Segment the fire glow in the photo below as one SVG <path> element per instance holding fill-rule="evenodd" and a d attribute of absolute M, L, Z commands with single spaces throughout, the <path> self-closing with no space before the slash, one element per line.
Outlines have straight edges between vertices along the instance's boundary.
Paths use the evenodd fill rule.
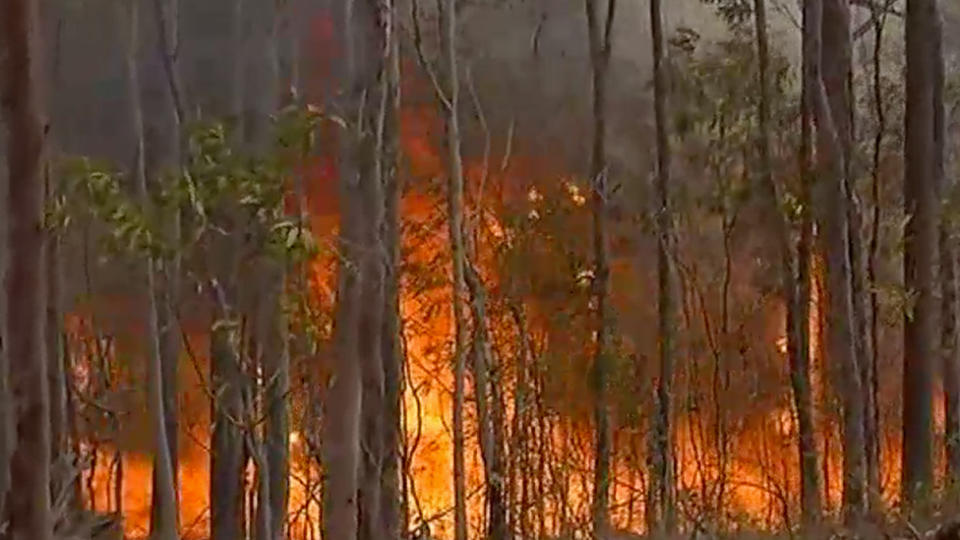
<path fill-rule="evenodd" d="M 452 354 L 449 273 L 447 265 L 449 247 L 444 227 L 435 227 L 436 216 L 444 207 L 443 199 L 414 189 L 403 199 L 402 216 L 406 233 L 403 240 L 404 265 L 431 269 L 434 286 L 423 289 L 404 278 L 401 303 L 405 343 L 407 377 L 403 399 L 403 420 L 410 526 L 428 522 L 435 537 L 449 539 L 453 533 Z M 698 512 L 720 511 L 719 521 L 734 522 L 742 520 L 768 527 L 788 524 L 797 505 L 799 485 L 794 414 L 788 400 L 780 407 L 752 416 L 722 445 L 711 433 L 710 415 L 678 412 L 675 424 L 676 474 L 681 507 Z M 593 442 L 590 424 L 559 411 L 526 434 L 541 445 L 539 452 L 547 455 L 541 478 L 519 480 L 511 488 L 512 513 L 542 513 L 543 533 L 557 534 L 578 526 L 589 515 Z M 124 531 L 130 539 L 146 538 L 149 531 L 152 465 L 149 450 L 141 445 L 90 441 L 79 448 L 90 464 L 83 480 L 87 506 L 97 511 L 122 512 Z M 179 455 L 180 524 L 185 539 L 203 539 L 209 534 L 209 416 L 202 381 L 184 359 L 181 364 L 184 401 L 181 405 L 181 447 Z M 618 430 L 611 496 L 611 521 L 619 529 L 642 531 L 646 464 L 644 430 Z M 310 434 L 295 429 L 290 436 L 290 538 L 320 539 L 322 512 L 322 473 L 310 445 Z M 409 107 L 402 112 L 402 142 L 411 180 L 422 184 L 446 174 L 435 135 L 443 130 L 438 118 L 426 108 Z M 528 205 L 527 219 L 539 220 L 549 197 L 563 197 L 578 211 L 588 213 L 586 191 L 559 171 L 537 171 L 535 167 L 504 168 L 486 187 L 525 186 L 528 173 L 546 176 L 563 188 L 552 192 L 528 186 L 518 197 Z M 336 168 L 328 156 L 307 167 L 310 223 L 316 236 L 332 244 L 337 218 L 332 186 L 337 182 Z M 483 469 L 476 438 L 476 421 L 468 398 L 466 474 L 470 530 L 481 532 L 484 518 Z M 77 313 L 67 322 L 72 356 L 110 362 L 117 357 L 116 344 L 102 345 L 100 336 L 89 336 L 88 315 Z M 839 439 L 831 425 L 818 424 L 828 505 L 835 509 L 839 503 L 841 477 Z M 819 288 L 815 286 L 809 318 L 815 401 L 822 407 L 825 401 Z M 311 294 L 329 309 L 335 282 L 330 259 L 309 264 Z M 896 446 L 888 440 L 882 453 L 886 495 L 893 497 L 899 463 Z M 478 265 L 489 286 L 498 284 L 493 247 L 478 247 Z M 483 233 L 495 242 L 511 243 L 513 234 L 508 226 L 490 217 Z M 489 164 L 477 161 L 467 163 L 467 176 L 474 191 L 481 176 L 488 176 Z M 73 383 L 83 390 L 90 386 L 90 368 L 78 362 Z M 785 341 L 772 335 L 768 348 L 785 362 Z M 507 458 L 518 468 L 543 456 L 516 456 L 507 446 Z M 207 337 L 201 333 L 191 338 L 193 351 L 207 351 Z M 507 398 L 505 425 L 510 425 L 519 412 Z M 577 275 L 585 290 L 594 277 L 588 268 Z M 535 482 L 540 500 L 531 502 L 528 482 Z M 503 380 L 508 397 L 517 381 Z M 253 472 L 247 478 L 247 489 L 253 491 Z M 508 325 L 505 320 L 493 319 L 491 325 Z M 306 366 L 307 371 L 322 371 L 322 366 Z M 475 192 L 474 199 L 489 195 Z"/>

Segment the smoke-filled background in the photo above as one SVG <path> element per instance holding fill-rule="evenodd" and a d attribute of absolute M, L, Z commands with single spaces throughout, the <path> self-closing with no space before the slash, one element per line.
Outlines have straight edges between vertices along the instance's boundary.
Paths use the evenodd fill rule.
<path fill-rule="evenodd" d="M 346 27 L 347 4 L 363 19 L 377 2 L 222 0 L 43 0 L 40 11 L 41 95 L 48 112 L 46 184 L 51 297 L 46 323 L 64 380 L 52 382 L 53 407 L 65 411 L 52 475 L 63 498 L 57 530 L 91 519 L 127 538 L 147 538 L 158 526 L 157 433 L 145 384 L 155 339 L 164 358 L 165 425 L 173 457 L 178 533 L 181 538 L 340 539 L 327 523 L 340 497 L 359 507 L 360 537 L 463 539 L 456 528 L 464 519 L 468 538 L 592 538 L 602 513 L 610 535 L 778 533 L 848 525 L 844 413 L 849 403 L 843 363 L 831 357 L 830 330 L 841 315 L 831 311 L 828 251 L 815 186 L 830 174 L 821 165 L 829 153 L 804 129 L 824 129 L 802 105 L 802 6 L 792 0 L 767 0 L 768 65 L 758 62 L 754 1 L 662 1 L 669 185 L 661 201 L 649 0 L 618 2 L 612 24 L 603 111 L 595 110 L 597 78 L 586 13 L 595 0 L 478 0 L 384 3 L 375 25 Z M 907 91 L 906 5 L 909 1 L 850 1 L 849 140 L 843 173 L 852 295 L 865 305 L 858 352 L 867 417 L 862 525 L 897 528 L 909 513 L 902 494 L 904 331 L 919 305 L 903 271 L 912 214 L 904 201 Z M 938 260 L 928 407 L 933 420 L 931 495 L 914 522 L 932 526 L 958 508 L 950 438 L 948 367 L 960 361 L 955 348 L 956 283 L 945 280 L 949 257 Z M 960 96 L 960 3 L 941 0 L 945 171 L 936 188 L 939 249 L 955 258 Z M 391 484 L 399 525 L 371 533 L 364 485 Z M 341 391 L 351 359 L 359 365 L 373 356 L 398 359 L 378 383 L 356 374 L 356 392 Z M 456 6 L 455 42 L 459 103 L 451 114 L 444 13 Z M 357 485 L 345 496 L 337 483 L 340 445 L 356 452 Z M 672 370 L 662 371 L 663 291 L 671 291 Z M 784 301 L 781 249 L 788 251 L 798 292 L 795 305 Z M 595 507 L 600 452 L 608 455 L 607 505 Z M 360 30 L 392 28 L 386 61 Z M 455 210 L 451 145 L 462 156 L 462 207 Z M 343 360 L 351 304 L 359 330 L 356 356 Z M 378 337 L 391 352 L 363 348 L 380 303 Z M 595 171 L 597 114 L 605 119 L 601 175 Z M 799 312 L 805 340 L 795 349 L 786 321 Z M 336 430 L 352 404 L 360 408 L 353 435 Z M 156 262 L 157 291 L 145 290 L 144 261 Z M 815 467 L 803 466 L 798 446 L 807 434 Z M 665 444 L 656 446 L 661 412 L 671 418 Z M 609 447 L 600 444 L 598 413 L 610 424 Z M 807 386 L 809 411 L 800 412 L 797 377 Z M 384 265 L 370 294 L 367 264 Z M 459 255 L 449 221 L 463 220 Z M 669 454 L 669 473 L 657 478 L 659 453 Z M 772 203 L 762 197 L 767 172 L 776 189 Z M 788 248 L 778 244 L 777 219 L 785 223 Z M 462 436 L 464 471 L 453 463 Z M 459 118 L 459 140 L 453 145 L 451 115 Z M 397 436 L 384 443 L 372 425 Z M 836 52 L 824 43 L 825 70 Z M 604 229 L 603 265 L 595 245 Z M 372 458 L 383 479 L 370 476 Z"/>

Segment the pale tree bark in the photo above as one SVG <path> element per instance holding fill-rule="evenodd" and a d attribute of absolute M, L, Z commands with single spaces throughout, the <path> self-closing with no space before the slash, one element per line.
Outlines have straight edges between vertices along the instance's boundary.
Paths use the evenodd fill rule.
<path fill-rule="evenodd" d="M 171 455 L 167 437 L 163 397 L 163 375 L 160 342 L 155 263 L 152 257 L 147 257 L 144 264 L 147 331 L 147 404 L 153 433 L 155 474 L 157 481 L 153 488 L 156 492 L 153 509 L 155 518 L 151 526 L 153 536 L 159 540 L 172 540 L 178 537 L 178 509 Z M 122 27 L 125 22 L 125 70 L 131 126 L 136 147 L 133 175 L 138 200 L 144 211 L 149 211 L 150 205 L 146 178 L 143 112 L 141 104 L 137 57 L 139 48 L 139 3 L 135 0 L 122 0 L 118 5 Z"/>
<path fill-rule="evenodd" d="M 455 521 L 454 540 L 467 540 L 466 475 L 464 459 L 464 412 L 466 365 L 469 336 L 469 318 L 467 313 L 465 272 L 466 262 L 466 248 L 464 238 L 464 176 L 461 149 L 460 122 L 458 109 L 460 92 L 457 52 L 456 48 L 457 16 L 455 0 L 445 0 L 438 5 L 442 8 L 440 25 L 442 62 L 446 80 L 444 95 L 438 96 L 445 109 L 448 180 L 447 206 L 448 216 L 448 230 L 452 261 L 452 306 L 455 324 L 454 377 L 455 381 L 453 418 L 454 442 L 453 449 L 454 517 Z"/>
<path fill-rule="evenodd" d="M 379 420 L 365 416 L 363 409 L 375 400 L 378 416 L 383 414 L 383 368 L 380 355 L 383 273 L 379 240 L 383 201 L 377 162 L 377 136 L 382 102 L 369 96 L 379 96 L 377 82 L 384 73 L 389 46 L 380 23 L 384 14 L 382 4 L 373 0 L 346 0 L 342 7 L 344 18 L 342 37 L 346 70 L 345 110 L 351 121 L 342 134 L 342 147 L 340 191 L 341 219 L 339 249 L 342 258 L 336 318 L 336 357 L 334 363 L 334 378 L 327 395 L 324 428 L 324 465 L 327 471 L 325 491 L 324 526 L 328 538 L 356 538 L 362 529 L 364 535 L 376 529 L 379 518 L 379 477 L 371 478 L 371 471 L 378 468 L 379 456 L 371 458 L 368 449 L 383 444 L 380 435 L 371 440 L 363 435 L 370 429 L 379 429 Z M 368 212 L 378 213 L 371 224 Z M 358 515 L 363 517 L 361 530 Z M 362 441 L 372 447 L 361 447 Z"/>
<path fill-rule="evenodd" d="M 673 534 L 675 526 L 674 489 L 674 464 L 672 444 L 672 396 L 675 332 L 674 323 L 674 295 L 672 285 L 673 266 L 670 253 L 673 235 L 669 196 L 671 163 L 670 129 L 668 123 L 667 108 L 668 90 L 664 45 L 665 41 L 660 0 L 650 0 L 650 14 L 653 46 L 654 108 L 656 124 L 657 158 L 657 177 L 656 182 L 657 200 L 656 217 L 658 240 L 658 308 L 659 328 L 658 332 L 660 373 L 657 383 L 657 412 L 655 422 L 653 449 L 652 498 L 659 505 L 653 516 L 648 515 L 648 522 L 655 523 L 664 534 Z"/>
<path fill-rule="evenodd" d="M 503 453 L 502 409 L 494 375 L 495 369 L 488 328 L 486 289 L 471 261 L 476 252 L 472 240 L 466 240 L 465 278 L 470 298 L 470 306 L 474 327 L 470 353 L 478 426 L 478 434 L 484 466 L 487 510 L 488 517 L 486 537 L 492 540 L 504 540 L 511 536 L 507 519 L 507 499 Z M 471 238 L 469 229 L 464 235 Z"/>
<path fill-rule="evenodd" d="M 935 78 L 934 53 L 934 35 L 938 30 L 936 0 L 908 0 L 906 16 L 906 94 L 904 155 L 905 163 L 904 194 L 905 211 L 909 219 L 905 228 L 904 286 L 916 299 L 904 319 L 904 368 L 902 482 L 903 497 L 907 506 L 916 509 L 929 496 L 933 480 L 933 417 L 932 410 L 933 360 L 936 356 L 937 285 L 938 201 L 934 166 L 935 130 L 934 83 Z"/>
<path fill-rule="evenodd" d="M 802 201 L 804 214 L 800 242 L 802 246 L 794 251 L 788 219 L 780 209 L 781 203 L 773 173 L 770 100 L 769 45 L 766 0 L 754 0 L 754 7 L 758 60 L 758 76 L 761 92 L 758 104 L 759 143 L 762 171 L 760 188 L 765 197 L 769 216 L 775 228 L 775 240 L 779 252 L 781 285 L 786 311 L 787 352 L 790 365 L 791 382 L 798 421 L 798 459 L 801 478 L 801 507 L 804 525 L 809 527 L 819 519 L 820 509 L 819 452 L 817 448 L 810 386 L 808 313 L 809 309 L 809 259 L 806 200 Z M 802 117 L 801 167 L 804 184 L 809 180 L 810 133 L 808 107 L 804 98 Z"/>
<path fill-rule="evenodd" d="M 595 333 L 596 339 L 592 370 L 594 397 L 594 457 L 593 488 L 591 512 L 593 537 L 599 539 L 606 538 L 610 531 L 609 505 L 611 474 L 612 432 L 609 387 L 613 362 L 611 344 L 612 307 L 610 303 L 609 235 L 606 221 L 608 192 L 606 188 L 608 171 L 606 142 L 607 108 L 607 76 L 612 47 L 612 30 L 616 12 L 616 0 L 606 0 L 606 16 L 601 15 L 600 0 L 584 0 L 589 45 L 592 86 L 592 138 L 590 158 L 590 172 L 594 254 L 593 297 L 596 321 Z"/>
<path fill-rule="evenodd" d="M 0 58 L 4 59 L 2 97 L 3 116 L 8 128 L 7 153 L 8 178 L 6 198 L 8 263 L 4 276 L 5 351 L 8 355 L 11 394 L 16 440 L 10 462 L 10 491 L 8 500 L 9 532 L 13 540 L 52 540 L 53 526 L 50 499 L 50 437 L 46 358 L 44 348 L 44 309 L 46 289 L 43 277 L 44 228 L 43 223 L 43 171 L 46 130 L 40 85 L 42 71 L 39 38 L 38 2 L 29 0 L 10 0 L 0 10 Z"/>
<path fill-rule="evenodd" d="M 818 167 L 820 174 L 815 191 L 815 207 L 819 210 L 820 240 L 825 256 L 826 294 L 828 301 L 829 323 L 826 334 L 828 356 L 840 375 L 839 386 L 843 401 L 843 510 L 845 522 L 856 526 L 865 512 L 866 483 L 862 388 L 853 335 L 854 325 L 847 216 L 846 209 L 847 199 L 843 140 L 835 120 L 834 109 L 849 120 L 849 110 L 841 106 L 833 109 L 830 97 L 836 103 L 841 97 L 828 95 L 820 64 L 836 50 L 841 56 L 839 60 L 833 59 L 827 75 L 841 77 L 843 82 L 840 86 L 831 85 L 832 89 L 846 88 L 847 72 L 835 64 L 842 63 L 846 38 L 842 30 L 846 13 L 845 0 L 807 0 L 804 31 L 808 33 L 804 54 L 808 65 L 806 84 L 816 126 Z M 829 25 L 823 25 L 824 15 L 829 15 Z M 830 10 L 824 9 L 824 1 L 831 3 Z"/>
<path fill-rule="evenodd" d="M 159 346 L 162 375 L 162 390 L 164 406 L 164 421 L 173 475 L 175 493 L 179 493 L 179 434 L 178 368 L 180 348 L 180 330 L 176 314 L 181 278 L 181 256 L 175 252 L 158 273 L 161 279 L 157 291 Z M 168 130 L 165 134 L 165 154 L 155 159 L 158 170 L 146 171 L 147 176 L 153 176 L 154 181 L 161 181 L 163 174 L 177 171 L 181 165 L 182 153 L 182 130 L 184 110 L 179 74 L 178 50 L 179 0 L 153 0 L 157 47 L 157 55 L 163 67 L 163 77 L 166 88 L 163 115 L 168 116 Z M 180 208 L 174 208 L 169 215 L 164 216 L 165 235 L 175 246 L 180 235 Z M 157 520 L 158 494 L 163 491 L 154 487 L 152 494 L 151 520 Z M 155 462 L 152 480 L 155 487 L 161 480 L 156 474 L 160 468 Z"/>

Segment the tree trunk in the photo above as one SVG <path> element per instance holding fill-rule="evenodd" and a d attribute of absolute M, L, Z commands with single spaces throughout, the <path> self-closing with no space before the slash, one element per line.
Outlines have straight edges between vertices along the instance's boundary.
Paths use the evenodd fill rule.
<path fill-rule="evenodd" d="M 612 313 L 610 302 L 609 257 L 609 241 L 606 221 L 607 205 L 606 107 L 607 99 L 607 75 L 611 50 L 612 26 L 616 11 L 616 0 L 607 0 L 606 17 L 600 16 L 599 0 L 585 0 L 585 8 L 592 75 L 593 135 L 590 160 L 590 177 L 592 196 L 593 243 L 594 257 L 593 295 L 596 312 L 596 342 L 593 361 L 595 444 L 593 489 L 591 513 L 593 538 L 606 538 L 610 530 L 609 503 L 612 436 L 609 384 L 613 364 L 610 350 Z"/>
<path fill-rule="evenodd" d="M 172 540 L 178 537 L 178 508 L 171 454 L 167 436 L 165 406 L 163 399 L 163 370 L 161 354 L 155 263 L 151 256 L 145 262 L 145 295 L 147 302 L 147 389 L 148 409 L 151 419 L 154 438 L 154 473 L 156 480 L 154 487 L 152 535 L 159 540 Z M 139 47 L 139 6 L 137 1 L 124 0 L 118 6 L 121 21 L 126 23 L 125 40 L 125 70 L 131 123 L 136 150 L 133 175 L 136 192 L 141 206 L 145 211 L 150 207 L 146 179 L 144 127 L 137 59 Z"/>
<path fill-rule="evenodd" d="M 264 442 L 258 450 L 262 451 L 262 462 L 267 472 L 261 477 L 268 479 L 267 488 L 262 490 L 266 498 L 259 501 L 258 509 L 265 508 L 269 510 L 269 516 L 264 519 L 267 530 L 260 540 L 280 540 L 286 538 L 285 529 L 289 496 L 289 439 L 290 433 L 288 403 L 290 387 L 289 353 L 287 339 L 287 321 L 283 308 L 283 301 L 286 285 L 282 263 L 270 260 L 264 267 L 265 288 L 264 311 L 261 323 L 264 331 L 262 357 L 264 377 L 264 405 L 265 411 Z"/>
<path fill-rule="evenodd" d="M 464 222 L 463 208 L 464 188 L 464 177 L 461 150 L 460 123 L 458 110 L 460 89 L 456 47 L 457 17 L 455 0 L 444 0 L 442 4 L 441 35 L 443 61 L 447 83 L 446 94 L 446 134 L 448 170 L 448 233 L 450 238 L 452 262 L 452 306 L 455 324 L 455 382 L 453 419 L 454 441 L 453 453 L 455 540 L 467 540 L 466 488 L 464 454 L 464 406 L 466 359 L 468 352 L 469 326 L 466 302 Z"/>
<path fill-rule="evenodd" d="M 0 290 L 0 520 L 5 520 L 7 515 L 6 501 L 10 486 L 10 461 L 15 445 L 15 434 L 13 430 L 12 400 L 9 375 L 9 360 L 6 349 L 7 340 L 6 293 L 5 288 Z M 7 217 L 5 212 L 0 217 L 0 275 L 4 274 L 9 258 L 7 240 L 7 235 L 1 232 L 7 230 Z M 8 190 L 7 177 L 8 167 L 3 167 L 0 171 L 0 189 L 3 194 L 0 198 L 0 204 L 6 205 L 6 194 Z M 7 164 L 7 153 L 8 138 L 0 134 L 0 142 L 3 146 L 0 157 L 3 163 Z M 0 41 L 0 48 L 5 45 Z"/>
<path fill-rule="evenodd" d="M 60 231 L 54 230 L 48 232 L 46 243 L 46 269 L 45 274 L 47 290 L 46 315 L 46 345 L 48 385 L 50 395 L 51 463 L 55 465 L 51 488 L 54 505 L 62 495 L 66 495 L 65 475 L 60 475 L 55 472 L 73 464 L 68 462 L 67 411 L 67 388 L 65 374 L 65 359 L 66 353 L 63 330 L 63 314 L 61 293 L 63 281 L 61 266 L 61 242 Z M 47 173 L 47 193 L 53 195 L 53 185 L 48 166 Z"/>
<path fill-rule="evenodd" d="M 178 398 L 179 378 L 178 370 L 181 334 L 176 314 L 176 307 L 180 298 L 181 260 L 180 254 L 175 252 L 159 274 L 162 279 L 157 292 L 159 344 L 163 381 L 164 420 L 171 463 L 175 493 L 179 493 L 179 402 Z M 164 134 L 167 139 L 163 144 L 167 152 L 157 160 L 158 170 L 147 172 L 156 181 L 161 181 L 163 173 L 176 172 L 181 165 L 182 151 L 181 131 L 183 122 L 183 107 L 180 88 L 178 58 L 178 35 L 179 5 L 178 0 L 153 0 L 158 56 L 162 66 L 166 89 L 163 114 L 169 117 L 168 132 Z M 175 246 L 180 240 L 180 212 L 178 208 L 164 218 L 165 235 Z M 154 488 L 152 492 L 152 520 L 156 519 L 157 497 L 161 490 Z M 153 486 L 158 484 L 157 472 L 160 468 L 154 463 Z"/>
<path fill-rule="evenodd" d="M 246 522 L 244 514 L 244 475 L 246 459 L 243 428 L 240 424 L 244 415 L 243 395 L 244 377 L 240 364 L 240 318 L 235 312 L 238 296 L 238 284 L 240 240 L 239 224 L 232 222 L 234 209 L 225 209 L 228 219 L 227 234 L 213 241 L 210 264 L 216 281 L 211 284 L 213 309 L 210 344 L 211 373 L 210 377 L 213 396 L 211 407 L 212 427 L 210 465 L 210 522 L 211 540 L 231 540 L 243 538 Z M 243 141 L 245 35 L 244 30 L 245 0 L 234 0 L 232 16 L 233 80 L 231 100 L 231 113 L 236 124 L 232 133 L 232 141 L 239 147 Z"/>
<path fill-rule="evenodd" d="M 771 142 L 772 138 L 770 119 L 769 44 L 768 38 L 766 0 L 754 0 L 754 8 L 758 57 L 758 73 L 761 92 L 758 108 L 760 135 L 760 150 L 763 172 L 761 189 L 765 192 L 768 212 L 776 228 L 776 241 L 779 252 L 782 293 L 786 307 L 785 323 L 792 389 L 798 421 L 798 460 L 801 477 L 800 498 L 804 526 L 809 527 L 819 520 L 820 510 L 819 455 L 816 445 L 810 384 L 809 355 L 809 266 L 810 262 L 809 213 L 806 209 L 808 197 L 804 197 L 801 237 L 798 249 L 794 252 L 787 218 L 780 209 L 780 203 L 773 174 Z M 809 108 L 804 96 L 802 105 L 802 120 L 801 167 L 804 186 L 809 180 L 810 132 Z M 794 257 L 798 271 L 794 274 Z"/>
<path fill-rule="evenodd" d="M 465 266 L 465 277 L 470 296 L 474 330 L 471 355 L 479 437 L 485 475 L 488 522 L 487 538 L 491 540 L 506 540 L 510 534 L 507 519 L 507 496 L 504 481 L 506 477 L 502 455 L 504 447 L 503 442 L 501 404 L 496 386 L 494 359 L 491 348 L 486 307 L 486 289 L 468 257 Z M 473 255 L 476 250 L 468 240 L 468 254 Z"/>
<path fill-rule="evenodd" d="M 906 80 L 904 205 L 908 220 L 905 228 L 904 269 L 905 289 L 915 295 L 915 302 L 904 318 L 903 445 L 903 497 L 908 508 L 924 503 L 932 488 L 933 474 L 932 448 L 933 430 L 932 398 L 933 362 L 935 355 L 937 309 L 936 290 L 937 283 L 938 201 L 934 166 L 935 130 L 934 83 L 935 78 L 934 55 L 937 9 L 935 0 L 908 0 L 906 16 Z"/>
<path fill-rule="evenodd" d="M 368 65 L 362 64 L 367 70 L 376 70 L 369 75 L 367 88 L 373 102 L 363 120 L 361 158 L 362 235 L 361 242 L 361 310 L 359 318 L 359 353 L 361 365 L 362 397 L 361 422 L 361 462 L 359 496 L 360 529 L 359 538 L 363 540 L 375 540 L 381 537 L 381 490 L 384 447 L 385 377 L 382 344 L 384 293 L 384 269 L 382 236 L 385 214 L 383 187 L 384 147 L 384 123 L 390 110 L 389 81 L 387 75 L 391 38 L 389 33 L 392 29 L 390 19 L 381 19 L 382 12 L 377 12 L 378 2 L 369 1 L 361 4 L 355 11 L 371 40 L 366 45 L 374 48 L 370 58 L 364 58 Z M 379 20 L 384 21 L 382 29 L 375 22 Z"/>
<path fill-rule="evenodd" d="M 387 97 L 378 90 L 378 83 L 384 75 L 389 51 L 389 35 L 380 24 L 385 19 L 381 4 L 370 0 L 346 0 L 343 40 L 347 70 L 346 110 L 353 121 L 342 134 L 340 250 L 344 261 L 339 270 L 340 285 L 336 318 L 336 359 L 334 365 L 334 378 L 328 393 L 324 426 L 324 467 L 328 470 L 324 514 L 325 534 L 330 538 L 373 538 L 379 533 L 380 470 L 384 389 L 380 334 L 383 300 L 383 262 L 379 244 L 384 211 L 378 148 L 383 127 L 381 118 Z"/>
<path fill-rule="evenodd" d="M 824 84 L 843 154 L 844 172 L 843 180 L 846 192 L 845 205 L 851 294 L 854 353 L 858 364 L 858 373 L 861 383 L 863 404 L 861 404 L 864 439 L 869 446 L 875 431 L 873 393 L 864 390 L 872 377 L 871 370 L 872 344 L 868 338 L 866 288 L 861 210 L 856 203 L 852 165 L 854 161 L 854 108 L 852 90 L 852 40 L 850 24 L 851 18 L 848 0 L 827 0 L 824 5 L 824 15 L 822 31 L 824 46 L 821 57 Z M 865 454 L 865 473 L 868 485 L 872 485 L 869 479 L 878 477 L 878 463 L 872 459 L 873 453 L 868 450 Z M 867 502 L 873 499 L 867 491 Z"/>
<path fill-rule="evenodd" d="M 45 124 L 40 85 L 41 75 L 38 10 L 37 2 L 29 0 L 9 0 L 0 11 L 0 46 L 5 59 L 3 80 L 2 105 L 9 135 L 7 139 L 8 181 L 6 202 L 8 262 L 4 282 L 6 352 L 9 360 L 9 372 L 16 441 L 10 461 L 10 480 L 12 489 L 9 494 L 10 533 L 13 540 L 52 540 L 53 527 L 50 500 L 50 432 L 46 358 L 44 348 L 44 311 L 46 287 L 43 278 L 44 227 L 43 222 L 43 175 Z"/>
<path fill-rule="evenodd" d="M 222 265 L 217 273 L 219 282 L 213 292 L 215 296 L 210 345 L 211 371 L 211 388 L 214 398 L 211 404 L 212 431 L 210 461 L 211 540 L 233 540 L 242 538 L 244 527 L 243 512 L 244 433 L 239 423 L 243 417 L 242 391 L 243 377 L 239 364 L 238 352 L 235 346 L 239 324 L 229 307 L 228 299 L 235 298 L 235 285 L 233 273 L 235 266 L 235 238 L 232 234 L 217 247 Z"/>
<path fill-rule="evenodd" d="M 939 239 L 941 283 L 941 341 L 942 345 L 945 427 L 946 485 L 955 488 L 960 477 L 960 365 L 957 354 L 957 303 L 958 295 L 956 277 L 957 268 L 955 231 L 948 219 L 944 215 L 940 222 L 940 235 Z M 945 72 L 942 38 L 942 23 L 938 16 L 934 22 L 938 26 L 932 37 L 934 41 L 934 90 L 933 94 L 934 110 L 934 179 L 942 191 L 941 200 L 948 200 L 956 185 L 945 173 L 946 113 L 944 106 Z"/>
<path fill-rule="evenodd" d="M 650 0 L 650 13 L 653 45 L 654 85 L 654 108 L 656 123 L 657 157 L 657 186 L 658 284 L 659 340 L 660 376 L 657 382 L 657 410 L 654 438 L 653 497 L 659 504 L 659 513 L 656 517 L 659 530 L 668 535 L 674 532 L 675 513 L 673 497 L 672 400 L 674 329 L 674 302 L 672 286 L 672 265 L 670 251 L 673 237 L 669 195 L 671 150 L 667 111 L 668 89 L 665 70 L 664 38 L 660 0 Z"/>
<path fill-rule="evenodd" d="M 866 281 L 869 287 L 868 304 L 869 328 L 870 356 L 861 358 L 863 362 L 869 362 L 869 367 L 866 371 L 870 377 L 864 380 L 864 392 L 870 394 L 873 408 L 869 413 L 874 417 L 866 428 L 868 470 L 869 505 L 875 511 L 879 506 L 879 498 L 881 494 L 880 477 L 881 449 L 878 399 L 879 395 L 878 382 L 879 335 L 878 296 L 876 290 L 880 235 L 881 205 L 881 164 L 883 145 L 886 129 L 886 120 L 882 74 L 882 56 L 886 11 L 881 12 L 882 7 L 872 7 L 872 15 L 874 22 L 874 43 L 872 59 L 873 65 L 872 75 L 873 97 L 877 127 L 873 142 L 873 154 L 871 190 L 873 203 L 869 246 L 866 258 Z"/>
<path fill-rule="evenodd" d="M 830 361 L 837 365 L 840 376 L 839 388 L 843 398 L 843 506 L 845 521 L 855 526 L 865 511 L 866 486 L 862 387 L 853 336 L 854 327 L 846 204 L 847 200 L 845 173 L 843 127 L 838 129 L 834 111 L 839 111 L 840 123 L 849 118 L 849 109 L 843 107 L 841 97 L 829 95 L 820 67 L 823 60 L 831 60 L 827 75 L 835 78 L 842 77 L 843 83 L 838 86 L 835 79 L 830 89 L 846 89 L 847 71 L 842 66 L 845 43 L 850 36 L 841 29 L 850 26 L 844 20 L 846 6 L 844 0 L 825 0 L 831 4 L 830 10 L 824 9 L 823 0 L 807 1 L 806 27 L 808 48 L 804 51 L 808 64 L 807 84 L 817 130 L 818 167 L 821 172 L 814 201 L 819 211 L 820 237 L 825 256 L 826 286 L 830 319 L 826 336 Z M 839 51 L 837 59 L 822 51 Z M 825 13 L 829 18 L 829 24 L 822 24 Z"/>
<path fill-rule="evenodd" d="M 382 165 L 384 188 L 384 218 L 382 240 L 386 256 L 384 272 L 384 310 L 382 318 L 381 345 L 384 379 L 384 406 L 383 457 L 381 483 L 381 528 L 383 537 L 388 540 L 398 540 L 406 529 L 401 502 L 401 462 L 402 427 L 401 422 L 403 358 L 400 336 L 401 329 L 400 318 L 400 201 L 402 189 L 397 161 L 399 154 L 400 68 L 398 33 L 393 31 L 388 70 L 389 83 L 388 90 L 389 102 L 385 120 Z M 395 21 L 396 11 L 391 16 Z"/>
<path fill-rule="evenodd" d="M 262 540 L 280 540 L 287 537 L 286 529 L 289 501 L 290 461 L 290 421 L 289 417 L 290 365 L 287 321 L 283 306 L 287 280 L 287 262 L 268 255 L 258 262 L 256 279 L 260 281 L 260 293 L 253 314 L 262 350 L 257 354 L 263 373 L 261 404 L 265 421 L 261 441 L 252 433 L 247 436 L 247 448 L 258 469 L 258 480 L 256 516 L 257 537 Z M 257 52 L 253 79 L 255 91 L 251 92 L 252 112 L 246 132 L 255 152 L 268 153 L 271 147 L 271 116 L 279 109 L 289 105 L 289 95 L 281 89 L 289 84 L 289 70 L 283 70 L 279 43 L 281 22 L 285 17 L 288 1 L 256 5 L 260 12 L 254 14 L 258 19 L 254 31 Z M 256 234 L 268 234 L 263 229 Z"/>

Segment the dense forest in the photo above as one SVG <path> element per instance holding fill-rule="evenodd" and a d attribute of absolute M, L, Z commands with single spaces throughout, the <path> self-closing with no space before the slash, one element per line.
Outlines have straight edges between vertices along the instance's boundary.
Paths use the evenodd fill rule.
<path fill-rule="evenodd" d="M 633 538 L 960 538 L 960 1 L 942 0 L 3 0 L 0 4 L 0 272 L 0 540 L 625 540 Z"/>

